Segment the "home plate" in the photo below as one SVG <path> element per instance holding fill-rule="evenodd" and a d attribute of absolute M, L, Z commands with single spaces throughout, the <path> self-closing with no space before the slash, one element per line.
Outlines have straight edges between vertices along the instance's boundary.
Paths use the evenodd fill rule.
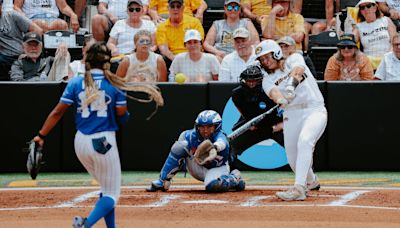
<path fill-rule="evenodd" d="M 182 201 L 182 203 L 189 204 L 223 204 L 228 203 L 228 201 L 218 200 L 193 200 L 189 201 Z"/>

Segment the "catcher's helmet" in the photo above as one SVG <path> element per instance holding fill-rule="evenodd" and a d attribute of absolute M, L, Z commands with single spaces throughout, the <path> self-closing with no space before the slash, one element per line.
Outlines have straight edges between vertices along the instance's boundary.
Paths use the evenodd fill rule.
<path fill-rule="evenodd" d="M 221 117 L 216 111 L 212 110 L 205 110 L 201 112 L 200 112 L 197 117 L 195 121 L 195 127 L 197 131 L 198 127 L 198 126 L 205 125 L 214 125 L 215 127 L 215 129 L 214 134 L 220 131 L 222 127 L 222 119 Z"/>
<path fill-rule="evenodd" d="M 255 50 L 256 58 L 258 59 L 259 57 L 269 53 L 272 53 L 272 57 L 276 60 L 280 60 L 283 58 L 283 54 L 281 49 L 279 45 L 273 40 L 268 39 L 270 40 L 265 40 L 260 43 L 257 45 Z"/>
<path fill-rule="evenodd" d="M 240 81 L 245 80 L 260 80 L 263 78 L 263 74 L 260 67 L 256 65 L 249 65 L 240 75 Z"/>

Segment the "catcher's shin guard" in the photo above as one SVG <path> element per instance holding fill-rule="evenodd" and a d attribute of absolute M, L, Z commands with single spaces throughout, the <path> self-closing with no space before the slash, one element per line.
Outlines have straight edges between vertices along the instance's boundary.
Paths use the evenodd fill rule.
<path fill-rule="evenodd" d="M 243 179 L 242 179 L 240 175 L 240 171 L 236 170 L 234 170 L 228 175 L 223 175 L 217 179 L 210 182 L 206 187 L 206 191 L 211 192 L 224 192 L 232 190 L 241 191 L 245 190 L 245 183 Z"/>

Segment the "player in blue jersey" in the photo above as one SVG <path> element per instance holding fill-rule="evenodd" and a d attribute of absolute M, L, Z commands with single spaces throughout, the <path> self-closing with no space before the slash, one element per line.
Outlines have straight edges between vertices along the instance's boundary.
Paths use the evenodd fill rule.
<path fill-rule="evenodd" d="M 123 90 L 138 91 L 145 91 L 149 92 L 151 98 L 155 100 L 157 104 L 162 105 L 162 98 L 158 91 L 149 85 L 130 85 L 110 72 L 110 65 L 111 53 L 103 41 L 94 44 L 87 50 L 86 63 L 86 71 L 84 77 L 78 76 L 70 80 L 58 104 L 49 115 L 34 141 L 43 146 L 45 137 L 57 123 L 61 118 L 67 109 L 72 105 L 76 108 L 75 120 L 77 131 L 74 144 L 76 154 L 82 164 L 91 175 L 101 186 L 101 190 L 100 197 L 93 210 L 87 218 L 76 216 L 73 221 L 73 227 L 90 227 L 103 217 L 107 227 L 115 227 L 115 206 L 117 203 L 120 195 L 121 177 L 121 169 L 115 133 L 118 129 L 118 124 L 123 124 L 128 120 L 129 116 L 127 109 L 126 92 Z"/>
<path fill-rule="evenodd" d="M 176 142 L 174 143 L 161 171 L 159 179 L 152 182 L 150 187 L 145 190 L 150 192 L 154 192 L 158 190 L 165 191 L 169 190 L 171 178 L 186 164 L 187 169 L 192 176 L 199 181 L 203 181 L 206 191 L 211 192 L 222 192 L 232 190 L 236 190 L 240 191 L 245 189 L 245 183 L 242 179 L 238 170 L 233 170 L 230 174 L 228 161 L 229 151 L 229 144 L 226 136 L 222 131 L 222 120 L 219 114 L 212 110 L 205 110 L 200 113 L 196 119 L 194 128 L 189 130 L 183 131 Z M 216 158 L 208 162 L 203 165 L 199 165 L 194 158 L 194 154 L 201 143 L 207 139 L 211 141 L 217 152 Z"/>

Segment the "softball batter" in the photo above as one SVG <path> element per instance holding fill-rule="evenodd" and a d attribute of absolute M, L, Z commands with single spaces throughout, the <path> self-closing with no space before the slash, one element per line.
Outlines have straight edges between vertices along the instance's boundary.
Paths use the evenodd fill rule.
<path fill-rule="evenodd" d="M 77 131 L 74 144 L 76 155 L 85 168 L 100 185 L 101 189 L 100 197 L 93 210 L 87 218 L 76 216 L 73 221 L 73 227 L 90 227 L 103 217 L 107 227 L 115 227 L 115 206 L 117 203 L 120 195 L 121 177 L 121 169 L 118 150 L 116 142 L 115 133 L 118 129 L 118 123 L 125 123 L 129 117 L 127 110 L 126 93 L 120 89 L 137 91 L 137 89 L 124 84 L 122 80 L 109 72 L 111 53 L 103 41 L 94 44 L 88 49 L 86 59 L 86 71 L 84 77 L 77 76 L 70 80 L 59 102 L 52 112 L 48 116 L 43 126 L 34 140 L 43 146 L 45 137 L 57 123 L 61 118 L 69 106 L 74 105 L 76 109 L 75 119 Z"/>
<path fill-rule="evenodd" d="M 262 85 L 264 90 L 269 97 L 284 108 L 283 118 L 284 126 L 284 143 L 288 161 L 291 168 L 295 173 L 295 185 L 286 192 L 277 192 L 276 196 L 281 199 L 286 200 L 304 200 L 306 197 L 306 190 L 310 190 L 319 189 L 319 183 L 317 178 L 312 169 L 313 153 L 315 145 L 323 133 L 327 123 L 327 112 L 325 106 L 323 97 L 314 78 L 301 55 L 297 53 L 290 55 L 287 59 L 283 59 L 282 51 L 279 45 L 273 40 L 265 40 L 256 46 L 256 53 L 257 57 L 267 74 L 263 79 Z"/>

